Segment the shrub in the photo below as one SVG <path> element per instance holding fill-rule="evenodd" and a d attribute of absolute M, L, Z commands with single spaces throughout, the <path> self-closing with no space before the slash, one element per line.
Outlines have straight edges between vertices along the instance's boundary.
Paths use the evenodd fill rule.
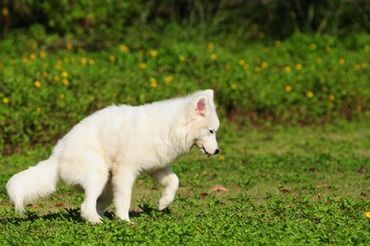
<path fill-rule="evenodd" d="M 19 45 L 28 49 L 20 53 L 14 52 L 2 56 L 0 63 L 0 118 L 1 148 L 4 153 L 11 153 L 24 144 L 33 144 L 53 141 L 64 133 L 74 124 L 91 112 L 114 103 L 138 104 L 180 95 L 203 88 L 215 88 L 217 102 L 222 118 L 239 119 L 242 124 L 251 123 L 262 125 L 272 123 L 294 124 L 299 123 L 307 124 L 331 121 L 339 116 L 350 118 L 368 110 L 370 100 L 368 54 L 370 50 L 368 34 L 350 38 L 346 41 L 330 36 L 310 36 L 299 34 L 285 41 L 268 42 L 264 45 L 236 43 L 215 40 L 211 42 L 199 39 L 186 39 L 172 29 L 170 33 L 165 32 L 159 36 L 152 32 L 143 32 L 128 39 L 129 43 L 114 46 L 109 50 L 88 53 L 72 44 L 61 50 L 49 51 L 40 48 L 35 40 L 23 39 L 27 42 Z M 0 50 L 8 50 L 12 42 L 6 41 L 0 42 Z"/>

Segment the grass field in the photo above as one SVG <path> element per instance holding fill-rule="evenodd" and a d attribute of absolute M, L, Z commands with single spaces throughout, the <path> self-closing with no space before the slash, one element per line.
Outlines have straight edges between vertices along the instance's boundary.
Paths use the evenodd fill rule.
<path fill-rule="evenodd" d="M 169 25 L 165 30 L 141 29 L 128 30 L 125 41 L 94 52 L 71 37 L 60 38 L 49 34 L 36 32 L 32 36 L 18 33 L 9 34 L 0 40 L 0 193 L 0 245 L 110 245 L 114 243 L 125 243 L 155 245 L 211 245 L 278 244 L 282 245 L 331 244 L 368 244 L 370 237 L 370 220 L 365 214 L 370 208 L 370 95 L 369 64 L 370 34 L 358 34 L 342 38 L 326 35 L 310 35 L 298 33 L 284 40 L 272 40 L 259 33 L 254 40 L 247 42 L 228 35 L 208 36 Z M 160 198 L 161 188 L 145 175 L 136 182 L 132 207 L 132 224 L 122 223 L 115 218 L 112 207 L 101 225 L 93 226 L 81 220 L 79 209 L 84 195 L 60 183 L 57 193 L 27 207 L 27 217 L 16 217 L 3 187 L 11 175 L 48 157 L 55 142 L 82 118 L 96 110 L 112 104 L 139 104 L 184 94 L 204 88 L 213 88 L 222 125 L 218 137 L 222 154 L 208 158 L 194 150 L 174 163 L 173 168 L 180 178 L 180 188 L 176 199 L 168 211 L 160 212 L 156 209 L 156 201 Z"/>
<path fill-rule="evenodd" d="M 16 217 L 2 187 L 0 195 L 0 245 L 109 245 L 113 243 L 127 243 L 151 245 L 197 244 L 222 245 L 240 245 L 249 242 L 253 244 L 267 244 L 298 245 L 327 243 L 344 245 L 353 244 L 367 244 L 370 239 L 370 222 L 364 213 L 370 210 L 370 126 L 365 122 L 350 123 L 341 121 L 328 126 L 303 128 L 293 127 L 288 129 L 276 127 L 261 131 L 245 127 L 238 127 L 224 121 L 219 135 L 222 154 L 213 158 L 204 157 L 196 149 L 176 162 L 172 167 L 180 179 L 180 188 L 176 199 L 168 211 L 160 212 L 156 209 L 156 200 L 160 195 L 161 189 L 148 177 L 144 175 L 136 182 L 132 207 L 132 225 L 118 221 L 111 212 L 105 217 L 103 224 L 93 226 L 81 220 L 78 207 L 83 198 L 82 194 L 61 184 L 57 193 L 28 207 L 28 217 Z M 24 150 L 16 154 L 0 158 L 0 184 L 3 188 L 7 180 L 11 175 L 47 156 L 50 152 L 51 144 Z"/>

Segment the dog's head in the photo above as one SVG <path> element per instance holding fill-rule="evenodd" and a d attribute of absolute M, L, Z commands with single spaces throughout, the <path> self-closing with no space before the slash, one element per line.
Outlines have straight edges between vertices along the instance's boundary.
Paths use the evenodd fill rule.
<path fill-rule="evenodd" d="M 220 150 L 219 149 L 216 137 L 216 134 L 220 124 L 216 111 L 213 96 L 214 98 L 214 91 L 209 89 L 210 90 L 206 90 L 194 93 L 191 97 L 191 101 L 189 110 L 189 114 L 188 129 L 190 132 L 192 144 L 198 146 L 201 151 L 209 156 L 212 155 L 218 154 Z"/>

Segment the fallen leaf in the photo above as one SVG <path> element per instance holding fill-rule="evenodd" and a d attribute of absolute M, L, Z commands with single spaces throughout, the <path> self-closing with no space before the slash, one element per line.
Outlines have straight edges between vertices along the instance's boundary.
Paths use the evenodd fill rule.
<path fill-rule="evenodd" d="M 365 166 L 361 166 L 358 170 L 357 172 L 361 175 L 364 174 L 366 174 L 368 170 L 367 169 Z"/>
<path fill-rule="evenodd" d="M 208 193 L 206 192 L 202 192 L 201 194 L 200 192 L 200 197 L 203 199 L 208 196 Z"/>
<path fill-rule="evenodd" d="M 221 191 L 226 192 L 228 191 L 228 189 L 221 185 L 217 185 L 213 187 L 210 189 L 210 192 L 217 192 Z"/>
<path fill-rule="evenodd" d="M 62 202 L 58 202 L 54 204 L 56 205 L 54 206 L 59 207 L 64 207 L 65 204 Z"/>
<path fill-rule="evenodd" d="M 282 188 L 278 190 L 281 192 L 284 193 L 291 193 L 291 190 L 286 188 Z"/>
<path fill-rule="evenodd" d="M 144 212 L 144 211 L 141 207 L 137 207 L 139 208 L 134 208 L 136 209 L 132 210 L 132 212 L 137 213 L 139 214 Z"/>

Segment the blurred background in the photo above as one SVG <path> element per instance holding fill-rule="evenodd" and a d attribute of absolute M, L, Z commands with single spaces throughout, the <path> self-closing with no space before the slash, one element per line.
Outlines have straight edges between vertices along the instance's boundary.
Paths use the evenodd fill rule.
<path fill-rule="evenodd" d="M 2 0 L 1 5 L 1 33 L 5 34 L 20 28 L 35 32 L 52 33 L 60 37 L 72 36 L 87 45 L 98 47 L 120 41 L 125 38 L 130 28 L 144 25 L 148 25 L 159 30 L 165 28 L 174 23 L 188 27 L 194 28 L 208 35 L 217 34 L 225 35 L 229 34 L 249 40 L 264 35 L 274 38 L 286 38 L 296 32 L 315 33 L 326 33 L 340 36 L 352 33 L 369 31 L 369 16 L 370 6 L 369 1 L 363 0 L 293 0 L 289 1 L 267 0 L 234 0 L 224 1 L 220 0 L 210 1 L 205 0 L 179 1 L 158 0 L 146 1 L 125 1 L 111 0 L 107 1 L 67 0 L 54 1 L 20 0 Z"/>
<path fill-rule="evenodd" d="M 105 1 L 71 0 L 48 1 L 40 0 L 1 0 L 0 5 L 0 132 L 2 136 L 0 147 L 5 154 L 12 153 L 23 144 L 34 144 L 48 142 L 57 138 L 85 115 L 113 103 L 139 104 L 188 93 L 197 89 L 214 88 L 220 112 L 224 119 L 241 126 L 300 125 L 321 124 L 331 122 L 336 119 L 355 119 L 366 114 L 369 108 L 370 88 L 369 76 L 370 26 L 370 2 L 366 0 L 304 0 L 281 1 L 274 0 L 188 1 L 129 1 L 109 0 Z"/>

